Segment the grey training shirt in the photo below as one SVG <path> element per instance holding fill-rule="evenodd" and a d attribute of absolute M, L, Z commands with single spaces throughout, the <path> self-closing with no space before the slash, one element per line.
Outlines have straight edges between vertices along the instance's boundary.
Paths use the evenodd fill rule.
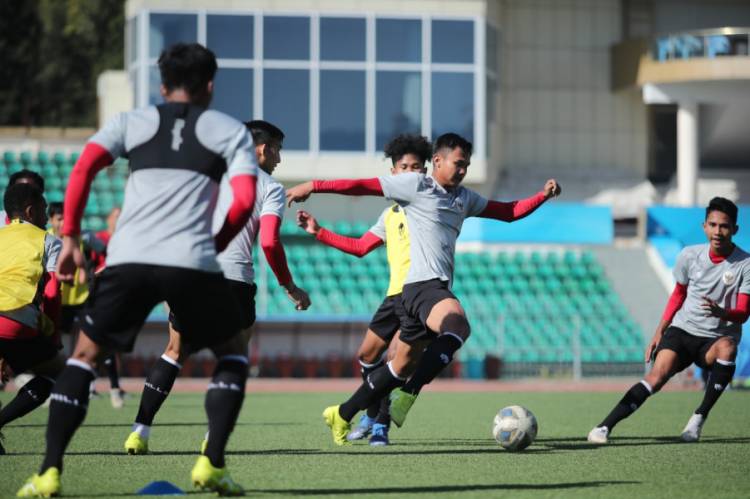
<path fill-rule="evenodd" d="M 678 256 L 673 272 L 676 282 L 687 286 L 687 297 L 673 319 L 672 325 L 696 336 L 705 337 L 733 336 L 738 342 L 741 336 L 741 324 L 727 321 L 712 316 L 706 317 L 701 306 L 705 295 L 726 309 L 736 308 L 738 293 L 750 294 L 750 255 L 738 247 L 722 262 L 715 264 L 710 260 L 708 243 L 685 247 Z"/>
<path fill-rule="evenodd" d="M 406 173 L 398 175 L 378 177 L 386 198 L 394 201 L 405 209 L 411 244 L 411 265 L 404 284 L 426 281 L 437 278 L 443 281 L 452 282 L 456 241 L 466 218 L 480 214 L 486 208 L 488 200 L 476 192 L 461 186 L 449 191 L 438 184 L 433 177 L 420 173 Z"/>
<path fill-rule="evenodd" d="M 285 208 L 285 191 L 282 184 L 273 178 L 263 170 L 259 169 L 257 179 L 255 205 L 251 216 L 246 225 L 218 257 L 219 264 L 227 279 L 238 281 L 250 284 L 254 282 L 254 274 L 252 252 L 253 245 L 257 237 L 261 216 L 270 215 L 283 219 Z M 214 214 L 214 234 L 221 229 L 233 199 L 232 191 L 226 175 L 222 181 L 218 204 Z"/>

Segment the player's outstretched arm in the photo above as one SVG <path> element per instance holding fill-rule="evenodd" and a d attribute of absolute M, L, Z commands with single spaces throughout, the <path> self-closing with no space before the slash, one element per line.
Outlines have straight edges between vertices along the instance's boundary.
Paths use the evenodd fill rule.
<path fill-rule="evenodd" d="M 295 284 L 293 278 L 289 269 L 283 245 L 280 236 L 281 217 L 269 214 L 260 217 L 260 245 L 264 253 L 268 263 L 275 275 L 279 284 L 286 289 L 287 295 L 294 304 L 297 310 L 306 310 L 311 305 L 311 301 L 307 292 Z"/>
<path fill-rule="evenodd" d="M 291 207 L 292 203 L 296 202 L 301 203 L 308 199 L 311 194 L 316 193 L 334 193 L 343 195 L 358 196 L 383 196 L 383 190 L 378 178 L 370 178 L 368 179 L 315 180 L 309 181 L 288 189 L 286 195 L 287 205 Z"/>
<path fill-rule="evenodd" d="M 550 179 L 545 184 L 543 190 L 528 198 L 510 202 L 488 201 L 486 208 L 478 215 L 479 217 L 511 222 L 521 219 L 529 215 L 550 198 L 558 196 L 561 192 L 561 188 L 555 179 Z"/>
<path fill-rule="evenodd" d="M 298 210 L 297 215 L 297 225 L 307 232 L 315 236 L 317 240 L 326 245 L 337 249 L 343 252 L 359 257 L 364 256 L 383 244 L 383 240 L 373 233 L 368 231 L 359 238 L 346 237 L 321 227 L 313 216 L 304 210 Z"/>
<path fill-rule="evenodd" d="M 57 276 L 61 282 L 72 282 L 75 275 L 76 269 L 80 269 L 81 279 L 85 279 L 85 261 L 80 249 L 81 222 L 93 180 L 98 172 L 113 162 L 114 158 L 108 150 L 95 142 L 88 142 L 71 172 L 66 190 L 64 208 L 64 218 L 62 230 L 63 240 L 63 246 L 57 261 Z"/>

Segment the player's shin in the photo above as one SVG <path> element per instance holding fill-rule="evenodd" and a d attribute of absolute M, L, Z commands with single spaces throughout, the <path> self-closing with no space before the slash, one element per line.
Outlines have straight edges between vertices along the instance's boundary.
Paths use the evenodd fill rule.
<path fill-rule="evenodd" d="M 383 359 L 371 364 L 366 363 L 360 359 L 359 361 L 361 368 L 362 381 L 366 383 L 368 375 L 378 368 L 384 365 Z M 379 409 L 379 402 L 376 401 L 367 408 L 367 414 L 372 420 L 377 416 Z"/>
<path fill-rule="evenodd" d="M 401 389 L 405 392 L 414 395 L 418 394 L 422 387 L 430 383 L 452 360 L 455 353 L 463 344 L 461 337 L 456 334 L 449 332 L 445 332 L 433 341 L 425 350 L 417 365 L 414 373 Z"/>
<path fill-rule="evenodd" d="M 155 416 L 166 399 L 173 386 L 175 380 L 181 368 L 181 365 L 166 355 L 162 355 L 153 366 L 145 382 L 144 388 L 134 426 L 132 430 L 142 432 L 152 425 Z M 142 437 L 148 438 L 149 435 L 141 433 Z"/>
<path fill-rule="evenodd" d="M 205 408 L 208 418 L 210 439 L 208 441 L 204 454 L 215 468 L 221 468 L 225 467 L 224 452 L 229 436 L 233 429 L 242 406 L 244 398 L 246 381 L 248 373 L 248 362 L 246 357 L 241 355 L 227 355 L 219 359 L 206 395 Z"/>
<path fill-rule="evenodd" d="M 376 403 L 394 389 L 400 386 L 404 383 L 404 379 L 395 374 L 388 363 L 370 373 L 366 380 L 352 396 L 352 397 L 340 406 L 339 411 L 340 416 L 347 421 L 351 421 L 358 411 L 363 410 Z"/>
<path fill-rule="evenodd" d="M 19 390 L 15 398 L 0 410 L 0 428 L 11 422 L 24 416 L 43 404 L 50 394 L 55 380 L 42 376 L 35 376 Z"/>
<path fill-rule="evenodd" d="M 611 432 L 615 425 L 620 421 L 626 418 L 638 409 L 653 392 L 653 389 L 649 383 L 644 380 L 642 380 L 630 388 L 623 397 L 598 427 L 605 427 Z"/>
<path fill-rule="evenodd" d="M 89 384 L 95 377 L 95 371 L 86 363 L 75 359 L 69 359 L 52 389 L 46 438 L 46 451 L 44 460 L 40 470 L 40 474 L 44 473 L 48 468 L 55 467 L 62 472 L 62 461 L 65 450 L 73 435 L 85 418 L 89 399 Z"/>
<path fill-rule="evenodd" d="M 695 412 L 695 414 L 700 414 L 705 419 L 718 399 L 732 380 L 736 367 L 735 362 L 721 359 L 717 359 L 711 369 L 706 388 L 704 397 L 702 402 Z"/>

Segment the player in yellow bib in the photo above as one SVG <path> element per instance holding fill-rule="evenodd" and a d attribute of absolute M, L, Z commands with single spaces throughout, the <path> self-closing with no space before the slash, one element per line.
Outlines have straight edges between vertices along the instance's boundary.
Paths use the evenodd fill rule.
<path fill-rule="evenodd" d="M 395 203 L 383 211 L 375 225 L 359 238 L 349 238 L 320 227 L 314 217 L 301 209 L 297 215 L 298 225 L 318 239 L 322 243 L 358 257 L 362 257 L 385 243 L 390 271 L 390 280 L 385 299 L 374 315 L 357 353 L 363 380 L 367 381 L 368 374 L 384 364 L 384 354 L 398 333 L 416 337 L 425 335 L 424 327 L 416 320 L 408 317 L 401 302 L 401 293 L 410 265 L 410 238 L 404 209 Z M 432 146 L 425 137 L 413 135 L 399 135 L 385 146 L 385 156 L 392 161 L 391 174 L 396 175 L 409 172 L 426 173 L 425 163 L 431 158 Z M 362 439 L 371 434 L 370 445 L 377 446 L 387 445 L 390 420 L 388 398 L 384 398 L 371 405 L 362 415 L 358 424 L 346 437 L 349 441 Z"/>

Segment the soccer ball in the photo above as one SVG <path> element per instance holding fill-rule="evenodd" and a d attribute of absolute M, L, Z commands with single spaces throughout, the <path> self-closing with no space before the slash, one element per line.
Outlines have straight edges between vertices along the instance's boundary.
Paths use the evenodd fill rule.
<path fill-rule="evenodd" d="M 530 445 L 536 437 L 538 429 L 537 421 L 534 415 L 526 408 L 517 405 L 513 405 L 501 409 L 494 418 L 492 432 L 495 439 L 503 448 L 512 451 L 519 451 L 524 449 Z"/>

